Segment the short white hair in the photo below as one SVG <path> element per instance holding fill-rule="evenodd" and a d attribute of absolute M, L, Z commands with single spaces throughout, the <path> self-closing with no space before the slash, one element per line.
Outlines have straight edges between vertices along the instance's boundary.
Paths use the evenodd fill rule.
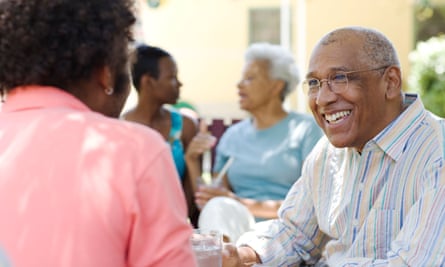
<path fill-rule="evenodd" d="M 268 43 L 252 43 L 247 49 L 245 53 L 245 58 L 246 62 L 250 62 L 256 60 L 266 60 L 269 64 L 269 74 L 271 78 L 281 80 L 285 82 L 285 86 L 282 94 L 283 99 L 293 91 L 295 90 L 300 80 L 299 73 L 293 54 L 288 50 L 281 46 Z"/>

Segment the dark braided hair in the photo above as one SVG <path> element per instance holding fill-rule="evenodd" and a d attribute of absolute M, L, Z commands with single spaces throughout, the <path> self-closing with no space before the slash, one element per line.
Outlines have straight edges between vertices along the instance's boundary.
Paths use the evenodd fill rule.
<path fill-rule="evenodd" d="M 128 44 L 132 39 L 131 28 L 135 21 L 132 10 L 133 0 L 0 0 L 0 87 L 7 91 L 17 86 L 33 84 L 55 86 L 68 91 L 70 86 L 80 81 L 89 79 L 95 70 L 106 65 L 110 66 L 111 70 L 116 70 L 127 64 L 128 58 Z"/>

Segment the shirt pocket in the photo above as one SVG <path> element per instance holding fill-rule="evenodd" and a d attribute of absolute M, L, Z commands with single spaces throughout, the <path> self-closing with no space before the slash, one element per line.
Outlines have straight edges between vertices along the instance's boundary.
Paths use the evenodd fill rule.
<path fill-rule="evenodd" d="M 371 209 L 362 226 L 351 248 L 352 256 L 363 257 L 371 257 L 383 259 L 387 257 L 387 253 L 390 248 L 392 240 L 394 240 L 400 231 L 401 225 L 400 212 L 395 210 L 383 209 Z"/>

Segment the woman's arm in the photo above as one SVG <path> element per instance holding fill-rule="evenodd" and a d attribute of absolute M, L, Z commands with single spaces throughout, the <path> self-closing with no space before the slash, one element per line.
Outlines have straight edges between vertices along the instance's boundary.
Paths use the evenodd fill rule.
<path fill-rule="evenodd" d="M 196 135 L 193 136 L 187 147 L 185 154 L 185 158 L 187 169 L 188 174 L 192 181 L 192 187 L 194 192 L 196 192 L 198 184 L 198 178 L 201 177 L 202 173 L 201 159 L 204 152 L 214 146 L 216 141 L 215 137 L 210 134 L 207 130 L 207 126 L 204 121 L 200 121 L 199 130 Z"/>
<path fill-rule="evenodd" d="M 230 193 L 229 196 L 235 199 L 240 202 L 247 207 L 254 217 L 269 219 L 273 219 L 278 217 L 277 212 L 283 201 L 284 200 L 267 200 L 261 201 L 253 199 L 247 198 L 241 198 L 236 195 L 233 191 L 228 180 L 227 174 L 223 178 L 223 183 L 224 187 L 228 189 Z"/>
<path fill-rule="evenodd" d="M 186 165 L 186 171 L 185 171 L 182 183 L 183 188 L 186 200 L 187 201 L 188 215 L 190 222 L 196 228 L 199 214 L 199 210 L 195 203 L 194 192 L 195 194 L 194 185 L 194 180 L 190 175 L 190 171 L 189 173 L 188 168 Z M 198 132 L 197 122 L 191 118 L 183 115 L 182 118 L 183 123 L 182 124 L 181 141 L 183 145 L 184 151 L 186 151 L 192 139 Z M 197 167 L 200 168 L 200 165 Z"/>
<path fill-rule="evenodd" d="M 196 177 L 200 176 L 201 170 L 201 163 L 199 154 L 194 156 L 196 159 L 191 160 L 187 160 L 187 152 L 192 142 L 194 137 L 198 134 L 198 125 L 196 121 L 191 118 L 187 116 L 182 115 L 183 121 L 183 127 L 181 136 L 181 140 L 183 144 L 185 153 L 184 157 L 186 162 L 186 171 L 184 179 L 184 182 L 188 183 L 186 187 L 191 189 L 192 193 L 195 192 L 196 188 L 195 181 Z"/>
<path fill-rule="evenodd" d="M 270 200 L 260 201 L 252 199 L 244 198 L 237 198 L 238 202 L 239 201 L 248 208 L 251 213 L 256 217 L 258 217 L 268 219 L 273 219 L 278 217 L 277 213 L 283 201 L 281 200 Z"/>
<path fill-rule="evenodd" d="M 270 200 L 260 201 L 252 199 L 246 198 L 241 198 L 236 195 L 230 188 L 230 184 L 228 182 L 227 176 L 224 176 L 223 181 L 221 185 L 217 187 L 213 186 L 200 186 L 197 190 L 195 194 L 195 198 L 198 206 L 202 207 L 212 198 L 218 196 L 223 196 L 231 198 L 236 200 L 246 206 L 253 216 L 263 218 L 270 219 L 277 218 L 277 212 L 283 201 L 281 200 Z"/>

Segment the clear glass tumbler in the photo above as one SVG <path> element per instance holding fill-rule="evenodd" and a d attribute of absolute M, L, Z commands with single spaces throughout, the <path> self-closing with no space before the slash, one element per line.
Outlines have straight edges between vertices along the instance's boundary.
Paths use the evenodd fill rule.
<path fill-rule="evenodd" d="M 196 257 L 198 263 L 198 267 L 222 267 L 222 234 L 215 230 L 198 229 L 194 229 L 193 236 L 192 234 L 191 241 L 192 247 Z"/>

